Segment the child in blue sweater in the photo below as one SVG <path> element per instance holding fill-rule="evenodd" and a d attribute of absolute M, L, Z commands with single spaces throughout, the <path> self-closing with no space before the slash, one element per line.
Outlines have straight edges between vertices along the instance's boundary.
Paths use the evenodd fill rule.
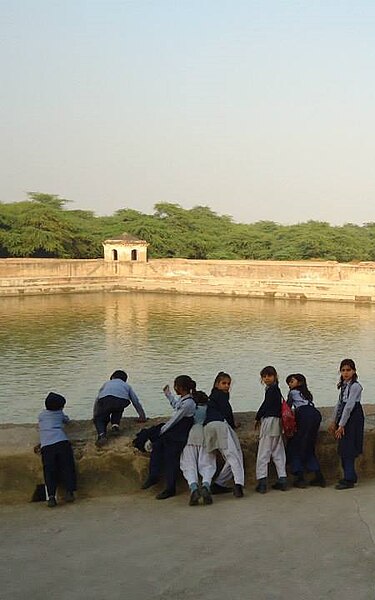
<path fill-rule="evenodd" d="M 69 418 L 63 411 L 66 401 L 64 397 L 54 392 L 50 392 L 45 401 L 45 409 L 40 413 L 38 421 L 39 425 L 40 442 L 45 484 L 47 491 L 48 500 L 47 505 L 51 508 L 57 506 L 56 497 L 56 491 L 58 483 L 62 483 L 65 489 L 65 502 L 74 502 L 74 492 L 76 489 L 76 475 L 72 448 L 64 429 L 64 424 L 69 422 Z"/>
<path fill-rule="evenodd" d="M 125 408 L 131 404 L 133 405 L 139 416 L 138 421 L 142 423 L 146 421 L 146 414 L 138 397 L 132 388 L 127 382 L 128 377 L 127 373 L 122 370 L 117 370 L 110 375 L 110 379 L 101 386 L 94 404 L 93 417 L 94 422 L 98 435 L 96 444 L 99 448 L 107 443 L 107 427 L 110 422 L 112 434 L 120 434 L 119 426 Z"/>

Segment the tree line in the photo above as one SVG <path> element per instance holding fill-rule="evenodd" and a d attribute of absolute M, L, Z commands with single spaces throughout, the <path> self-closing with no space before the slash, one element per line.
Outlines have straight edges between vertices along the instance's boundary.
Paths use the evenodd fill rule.
<path fill-rule="evenodd" d="M 197 206 L 191 209 L 184 209 L 180 205 L 171 203 L 156 203 L 152 216 L 126 207 L 118 210 L 112 216 L 96 216 L 92 211 L 69 209 L 69 201 L 56 195 L 34 192 L 28 192 L 26 201 L 0 204 L 0 257 L 69 258 L 99 258 L 103 256 L 102 242 L 106 239 L 113 239 L 126 232 L 149 242 L 149 257 L 154 258 L 288 260 L 335 260 L 340 262 L 363 261 L 375 261 L 375 223 L 371 222 L 361 226 L 350 223 L 340 226 L 333 226 L 326 222 L 312 221 L 290 225 L 281 225 L 271 221 L 260 221 L 250 224 L 236 223 L 229 215 L 219 215 L 206 206 Z"/>

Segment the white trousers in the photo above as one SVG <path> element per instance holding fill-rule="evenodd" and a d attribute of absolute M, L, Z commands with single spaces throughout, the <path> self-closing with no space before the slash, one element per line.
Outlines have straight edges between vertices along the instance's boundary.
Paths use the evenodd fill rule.
<path fill-rule="evenodd" d="M 216 469 L 216 457 L 215 452 L 209 452 L 199 445 L 186 445 L 183 450 L 180 460 L 180 467 L 189 486 L 193 483 L 199 483 L 199 474 L 201 477 L 203 482 L 210 484 L 215 473 Z"/>
<path fill-rule="evenodd" d="M 267 478 L 268 474 L 268 465 L 271 459 L 273 460 L 277 471 L 278 477 L 286 477 L 286 460 L 285 449 L 282 436 L 270 436 L 264 435 L 259 440 L 259 444 L 256 465 L 256 478 L 258 479 Z"/>
<path fill-rule="evenodd" d="M 244 475 L 243 456 L 238 437 L 234 431 L 228 426 L 228 444 L 226 449 L 219 449 L 226 461 L 223 467 L 215 481 L 218 485 L 224 486 L 227 481 L 233 476 L 234 482 L 244 487 Z"/>

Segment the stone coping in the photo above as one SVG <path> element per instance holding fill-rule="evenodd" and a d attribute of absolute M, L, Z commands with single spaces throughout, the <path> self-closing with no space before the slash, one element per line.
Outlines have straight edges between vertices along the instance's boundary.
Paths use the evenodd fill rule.
<path fill-rule="evenodd" d="M 66 426 L 66 431 L 73 445 L 78 477 L 78 497 L 90 497 L 121 494 L 148 493 L 154 494 L 156 488 L 146 492 L 140 492 L 140 486 L 148 471 L 149 455 L 141 453 L 132 446 L 132 442 L 137 432 L 143 427 L 148 427 L 167 420 L 160 417 L 148 420 L 145 425 L 138 422 L 136 418 L 123 418 L 121 425 L 121 435 L 109 439 L 108 444 L 100 449 L 95 446 L 96 432 L 91 421 L 73 421 Z M 0 428 L 0 503 L 10 503 L 29 502 L 37 484 L 44 483 L 40 456 L 33 453 L 33 447 L 39 442 L 37 424 L 2 424 Z M 337 443 L 327 431 L 332 411 L 332 408 L 320 408 L 323 418 L 317 446 L 317 454 L 327 481 L 332 482 L 338 479 L 341 475 L 339 460 L 337 453 Z M 237 431 L 244 455 L 246 482 L 251 487 L 255 480 L 255 467 L 257 448 L 257 434 L 254 429 L 255 412 L 236 413 L 235 418 L 240 425 Z M 375 477 L 375 405 L 364 405 L 366 417 L 364 454 L 357 460 L 358 472 L 361 479 Z M 181 492 L 188 489 L 182 477 L 179 486 Z M 270 472 L 271 478 L 275 476 L 271 466 Z"/>

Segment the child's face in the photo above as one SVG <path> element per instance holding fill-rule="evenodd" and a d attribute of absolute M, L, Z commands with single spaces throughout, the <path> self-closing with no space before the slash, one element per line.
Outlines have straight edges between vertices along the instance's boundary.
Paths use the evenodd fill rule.
<path fill-rule="evenodd" d="M 348 365 L 342 365 L 344 366 L 340 369 L 340 373 L 344 381 L 350 381 L 355 374 L 355 370 L 353 369 Z"/>
<path fill-rule="evenodd" d="M 290 390 L 297 388 L 299 385 L 299 383 L 297 379 L 293 377 L 287 382 Z"/>
<path fill-rule="evenodd" d="M 231 379 L 229 378 L 223 378 L 217 382 L 215 387 L 219 390 L 225 392 L 229 392 L 231 384 Z"/>
<path fill-rule="evenodd" d="M 262 381 L 266 386 L 273 385 L 276 381 L 276 376 L 271 374 L 267 374 L 262 377 Z"/>

